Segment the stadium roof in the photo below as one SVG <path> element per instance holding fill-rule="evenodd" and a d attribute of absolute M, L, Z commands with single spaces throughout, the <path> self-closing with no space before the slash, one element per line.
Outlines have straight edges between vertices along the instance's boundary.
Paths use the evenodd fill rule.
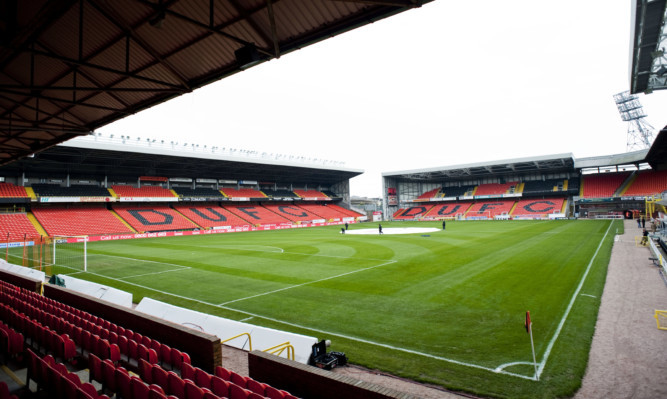
<path fill-rule="evenodd" d="M 132 183 L 140 176 L 156 176 L 174 178 L 244 180 L 285 184 L 331 185 L 362 174 L 363 170 L 329 166 L 325 163 L 303 163 L 271 159 L 261 156 L 238 155 L 221 151 L 188 150 L 158 143 L 149 145 L 125 144 L 119 140 L 96 141 L 92 139 L 76 139 L 50 148 L 36 154 L 32 157 L 26 157 L 2 167 L 1 171 L 4 176 L 25 176 L 29 178 L 55 178 L 68 176 L 101 180 L 106 176 L 111 181 Z"/>
<path fill-rule="evenodd" d="M 667 89 L 667 55 L 663 41 L 667 35 L 665 21 L 665 16 L 667 0 L 632 0 L 631 50 L 630 65 L 630 93 L 635 94 L 644 92 L 649 93 L 654 90 Z"/>
<path fill-rule="evenodd" d="M 572 171 L 574 166 L 574 160 L 573 156 L 570 152 L 569 154 L 561 154 L 503 160 L 423 169 L 382 173 L 382 177 L 391 177 L 400 179 L 419 180 L 435 180 L 439 179 L 456 180 L 464 180 L 477 177 L 503 176 L 534 172 L 547 173 L 552 173 Z"/>
<path fill-rule="evenodd" d="M 646 156 L 649 151 L 648 149 L 618 154 L 581 158 L 575 160 L 575 169 L 595 168 L 616 165 L 637 165 L 646 162 Z"/>
<path fill-rule="evenodd" d="M 667 125 L 659 132 L 646 156 L 646 160 L 653 169 L 658 170 L 667 170 Z"/>
<path fill-rule="evenodd" d="M 421 5 L 433 0 L 205 0 L 90 0 L 30 1 L 9 0 L 0 2 L 0 166 L 80 135 L 86 135 L 102 126 L 258 64 L 344 32 Z"/>

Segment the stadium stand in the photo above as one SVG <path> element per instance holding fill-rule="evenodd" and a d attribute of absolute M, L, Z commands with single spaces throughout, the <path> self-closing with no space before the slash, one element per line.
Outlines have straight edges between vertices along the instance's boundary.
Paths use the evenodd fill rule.
<path fill-rule="evenodd" d="M 519 184 L 518 182 L 512 182 L 508 183 L 491 183 L 483 184 L 479 185 L 474 195 L 476 196 L 487 195 L 499 195 L 512 193 L 516 192 Z"/>
<path fill-rule="evenodd" d="M 459 187 L 454 186 L 450 187 L 443 187 L 441 190 L 441 196 L 444 198 L 448 198 L 464 196 L 465 194 L 474 190 L 474 186 L 463 186 Z"/>
<path fill-rule="evenodd" d="M 299 206 L 292 203 L 276 204 L 271 203 L 262 205 L 267 209 L 274 213 L 283 217 L 293 222 L 309 222 L 315 220 L 322 219 L 322 217 L 312 212 L 304 207 Z"/>
<path fill-rule="evenodd" d="M 201 398 L 296 399 L 293 395 L 218 365 L 211 368 L 210 372 L 194 365 L 188 353 L 160 342 L 153 338 L 99 317 L 90 313 L 4 281 L 0 280 L 0 334 L 2 358 L 25 358 L 27 369 L 24 386 L 19 388 L 21 398 L 40 397 L 108 399 L 112 397 L 127 399 L 142 399 L 175 397 L 179 399 Z M 0 385 L 0 398 L 19 398 L 9 391 L 8 385 L 2 381 Z"/>
<path fill-rule="evenodd" d="M 33 184 L 32 188 L 36 195 L 42 197 L 111 197 L 109 191 L 105 188 L 93 185 L 72 185 L 69 187 L 65 187 L 55 184 Z"/>
<path fill-rule="evenodd" d="M 304 209 L 309 212 L 318 216 L 318 218 L 329 220 L 340 220 L 347 217 L 356 217 L 360 216 L 358 213 L 345 209 L 336 205 L 330 204 L 312 204 L 302 203 L 298 206 Z"/>
<path fill-rule="evenodd" d="M 13 183 L 0 182 L 0 197 L 7 198 L 30 198 L 26 191 L 25 187 L 12 184 Z"/>
<path fill-rule="evenodd" d="M 583 188 L 582 197 L 587 198 L 607 198 L 612 197 L 616 191 L 629 176 L 630 172 L 623 172 L 619 173 L 597 174 L 584 175 L 582 180 Z"/>
<path fill-rule="evenodd" d="M 580 194 L 580 188 L 581 178 L 577 177 L 569 179 L 566 180 L 567 186 L 567 194 L 576 196 Z"/>
<path fill-rule="evenodd" d="M 429 210 L 433 208 L 433 205 L 419 205 L 403 209 L 399 209 L 392 217 L 396 220 L 412 220 L 423 217 Z"/>
<path fill-rule="evenodd" d="M 226 227 L 224 226 L 234 227 L 250 225 L 250 223 L 240 218 L 226 209 L 214 204 L 190 204 L 188 205 L 181 205 L 175 206 L 175 209 L 194 222 L 198 225 L 205 228 Z"/>
<path fill-rule="evenodd" d="M 26 237 L 35 237 L 40 236 L 39 232 L 36 229 L 25 213 L 13 213 L 9 214 L 0 214 L 0 242 L 5 242 L 8 240 L 12 241 L 17 240 L 22 240 Z"/>
<path fill-rule="evenodd" d="M 78 206 L 75 205 L 67 207 L 60 206 L 54 207 L 33 207 L 33 213 L 38 221 L 50 236 L 100 235 L 107 234 L 126 233 L 131 231 L 115 215 L 104 207 L 99 205 L 91 206 Z"/>
<path fill-rule="evenodd" d="M 436 205 L 427 212 L 424 216 L 424 218 L 445 218 L 454 217 L 458 214 L 464 214 L 468 209 L 473 202 L 450 202 L 448 203 L 440 204 Z"/>
<path fill-rule="evenodd" d="M 337 204 L 323 204 L 323 206 L 333 209 L 348 217 L 356 217 L 363 216 L 362 214 L 352 210 L 348 209 L 345 208 Z"/>
<path fill-rule="evenodd" d="M 660 171 L 648 170 L 643 171 L 639 171 L 633 181 L 622 195 L 625 196 L 649 196 L 659 194 L 667 190 L 667 170 Z"/>
<path fill-rule="evenodd" d="M 546 179 L 548 180 L 528 181 L 524 183 L 523 194 L 526 195 L 548 195 L 556 193 L 562 193 L 568 191 L 568 184 L 567 180 L 561 179 Z"/>
<path fill-rule="evenodd" d="M 525 215 L 536 217 L 545 217 L 549 214 L 561 212 L 566 198 L 549 198 L 547 199 L 523 199 L 519 201 L 512 212 L 512 216 Z"/>
<path fill-rule="evenodd" d="M 294 192 L 298 197 L 314 200 L 314 199 L 319 200 L 326 200 L 330 199 L 329 197 L 320 191 L 311 189 L 307 190 L 299 189 L 294 190 Z"/>
<path fill-rule="evenodd" d="M 226 196 L 232 198 L 240 198 L 251 199 L 266 198 L 266 195 L 262 192 L 258 190 L 250 188 L 238 188 L 240 189 L 234 188 L 224 187 L 219 190 Z"/>
<path fill-rule="evenodd" d="M 326 195 L 327 197 L 332 198 L 340 198 L 341 196 L 331 191 L 327 190 L 322 190 L 322 193 Z"/>
<path fill-rule="evenodd" d="M 489 211 L 491 219 L 497 215 L 509 214 L 516 201 L 510 200 L 491 200 L 489 201 L 480 201 L 473 203 L 466 213 L 466 217 L 472 217 L 483 216 L 487 214 L 485 213 Z"/>
<path fill-rule="evenodd" d="M 299 198 L 293 191 L 287 190 L 282 189 L 282 190 L 263 189 L 261 190 L 267 197 L 272 198 Z"/>
<path fill-rule="evenodd" d="M 146 205 L 142 206 L 134 205 L 114 205 L 113 208 L 131 227 L 140 232 L 147 232 L 177 230 L 186 230 L 198 227 L 179 213 L 165 205 Z"/>
<path fill-rule="evenodd" d="M 429 199 L 439 197 L 439 192 L 440 194 L 441 188 L 439 187 L 434 189 L 433 189 L 422 194 L 417 197 L 416 200 Z"/>
<path fill-rule="evenodd" d="M 174 187 L 173 189 L 180 197 L 185 198 L 222 198 L 224 197 L 220 191 L 213 188 L 205 188 L 203 187 L 194 189 L 189 187 Z"/>
<path fill-rule="evenodd" d="M 163 198 L 174 197 L 174 194 L 169 190 L 162 187 L 156 186 L 143 186 L 139 188 L 127 185 L 112 185 L 112 190 L 120 197 L 127 197 L 150 198 Z"/>
<path fill-rule="evenodd" d="M 284 217 L 279 215 L 260 205 L 249 204 L 247 205 L 226 205 L 223 207 L 235 215 L 253 225 L 268 225 L 291 224 L 291 221 Z"/>

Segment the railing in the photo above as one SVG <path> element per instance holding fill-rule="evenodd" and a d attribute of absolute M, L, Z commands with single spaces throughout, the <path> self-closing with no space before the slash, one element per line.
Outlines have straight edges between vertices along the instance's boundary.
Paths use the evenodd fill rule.
<path fill-rule="evenodd" d="M 280 356 L 286 349 L 287 351 L 286 357 L 290 360 L 294 360 L 295 354 L 295 350 L 288 340 L 287 342 L 282 343 L 267 349 L 262 351 L 268 353 Z"/>
<path fill-rule="evenodd" d="M 235 339 L 245 335 L 246 336 L 248 337 L 249 351 L 252 351 L 252 341 L 251 336 L 249 333 L 245 332 L 240 334 L 239 334 L 230 338 L 224 339 L 226 340 L 221 340 L 221 344 L 225 344 L 224 343 Z"/>

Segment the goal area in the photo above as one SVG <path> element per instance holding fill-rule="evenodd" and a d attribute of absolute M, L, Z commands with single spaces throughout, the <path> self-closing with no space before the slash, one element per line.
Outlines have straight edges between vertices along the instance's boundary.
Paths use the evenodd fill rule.
<path fill-rule="evenodd" d="M 457 213 L 455 216 L 456 220 L 493 220 L 493 218 L 490 211 L 470 211 L 466 213 Z"/>
<path fill-rule="evenodd" d="M 50 275 L 75 271 L 87 271 L 87 248 L 88 236 L 56 236 L 50 237 L 44 236 L 30 237 L 24 236 L 23 239 L 12 239 L 8 237 L 0 243 L 0 248 L 4 249 L 4 259 L 9 263 L 41 270 Z"/>

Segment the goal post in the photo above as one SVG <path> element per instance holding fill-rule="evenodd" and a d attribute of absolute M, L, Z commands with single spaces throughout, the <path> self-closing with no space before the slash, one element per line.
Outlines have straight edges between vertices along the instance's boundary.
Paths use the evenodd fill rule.
<path fill-rule="evenodd" d="M 2 257 L 7 262 L 11 264 L 32 268 L 36 268 L 41 269 L 42 265 L 50 259 L 50 241 L 49 237 L 43 236 L 29 236 L 25 233 L 22 237 L 12 236 L 11 238 L 9 234 L 0 241 L 0 248 L 2 248 Z"/>
<path fill-rule="evenodd" d="M 468 211 L 465 215 L 465 219 L 468 220 L 493 220 L 493 218 L 491 214 L 491 211 Z"/>
<path fill-rule="evenodd" d="M 87 252 L 87 248 L 88 236 L 55 236 L 50 237 L 51 245 L 51 251 L 50 262 L 47 266 L 62 268 L 73 269 L 84 271 L 88 271 Z"/>

